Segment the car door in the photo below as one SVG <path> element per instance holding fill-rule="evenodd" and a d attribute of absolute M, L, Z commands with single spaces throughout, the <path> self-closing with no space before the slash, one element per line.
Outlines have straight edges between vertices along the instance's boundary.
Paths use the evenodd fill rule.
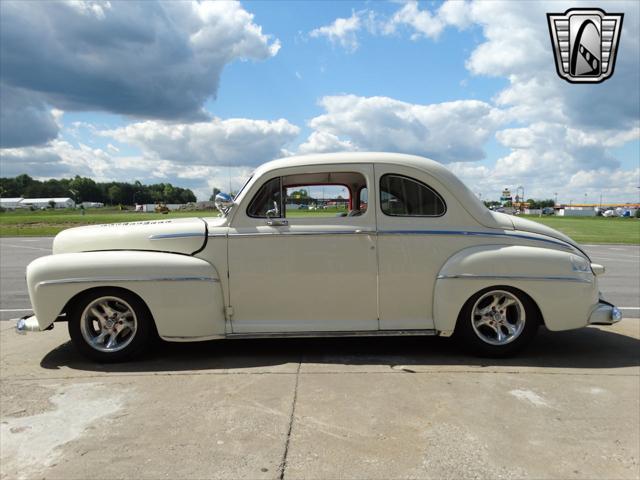
<path fill-rule="evenodd" d="M 379 270 L 379 304 L 380 326 L 381 330 L 418 329 L 434 329 L 434 322 L 432 312 L 435 281 L 440 268 L 453 252 L 462 247 L 458 238 L 438 235 L 451 227 L 450 219 L 453 215 L 447 211 L 447 205 L 454 201 L 441 184 L 424 172 L 399 165 L 375 164 L 375 170 L 378 205 L 377 210 Z"/>
<path fill-rule="evenodd" d="M 378 329 L 376 236 L 375 231 L 375 209 L 361 199 L 372 185 L 374 174 L 371 164 L 337 164 L 286 168 L 267 173 L 253 183 L 231 221 L 228 246 L 230 303 L 232 308 L 231 324 L 234 333 L 270 332 L 358 331 Z M 341 182 L 349 192 L 349 198 L 331 198 Z M 317 190 L 321 187 L 326 196 L 321 201 Z"/>

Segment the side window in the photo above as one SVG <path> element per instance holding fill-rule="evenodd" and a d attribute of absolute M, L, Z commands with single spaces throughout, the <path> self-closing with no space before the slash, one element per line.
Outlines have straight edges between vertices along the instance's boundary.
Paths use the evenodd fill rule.
<path fill-rule="evenodd" d="M 276 177 L 263 185 L 252 200 L 247 211 L 248 216 L 260 218 L 273 217 L 282 217 L 281 186 L 281 177 Z"/>
<path fill-rule="evenodd" d="M 307 185 L 285 186 L 285 204 L 286 216 L 291 218 L 300 217 L 324 217 L 347 216 L 350 210 L 349 206 L 351 202 L 350 193 L 347 187 L 340 185 L 325 184 L 321 185 L 312 184 L 314 185 Z"/>
<path fill-rule="evenodd" d="M 284 204 L 285 216 L 289 218 L 345 217 L 361 216 L 365 212 L 360 208 L 359 195 L 363 188 L 366 190 L 366 179 L 362 174 L 355 172 L 327 172 L 323 173 L 297 174 L 282 177 L 283 187 L 285 198 Z"/>
<path fill-rule="evenodd" d="M 358 203 L 359 207 L 358 207 L 363 213 L 367 211 L 368 205 L 368 191 L 367 187 L 363 187 L 359 190 L 359 194 Z"/>
<path fill-rule="evenodd" d="M 445 214 L 446 210 L 445 202 L 439 194 L 429 187 L 421 182 L 407 177 L 391 174 L 387 174 L 382 177 L 380 181 L 380 199 L 382 212 L 387 215 L 394 216 L 441 216 Z"/>

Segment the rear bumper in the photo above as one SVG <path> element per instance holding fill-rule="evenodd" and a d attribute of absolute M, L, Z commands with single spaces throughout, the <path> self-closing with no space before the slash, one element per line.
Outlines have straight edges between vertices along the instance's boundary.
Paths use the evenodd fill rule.
<path fill-rule="evenodd" d="M 21 334 L 25 334 L 28 332 L 40 332 L 41 330 L 37 319 L 35 315 L 27 315 L 29 316 L 22 317 L 18 319 L 15 327 L 16 333 Z"/>
<path fill-rule="evenodd" d="M 594 309 L 589 317 L 588 324 L 593 325 L 611 325 L 618 322 L 622 319 L 622 313 L 618 308 L 611 304 L 602 300 L 601 299 L 599 305 Z"/>

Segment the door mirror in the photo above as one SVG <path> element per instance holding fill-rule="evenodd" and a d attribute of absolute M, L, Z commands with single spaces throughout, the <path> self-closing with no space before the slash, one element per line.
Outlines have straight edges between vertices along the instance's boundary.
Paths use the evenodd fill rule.
<path fill-rule="evenodd" d="M 220 192 L 216 196 L 214 202 L 216 208 L 222 213 L 223 213 L 225 216 L 234 204 L 233 198 L 228 194 Z"/>

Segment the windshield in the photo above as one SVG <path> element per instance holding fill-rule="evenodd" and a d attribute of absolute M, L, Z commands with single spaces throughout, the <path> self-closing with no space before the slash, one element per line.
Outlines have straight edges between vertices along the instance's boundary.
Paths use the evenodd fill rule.
<path fill-rule="evenodd" d="M 233 198 L 234 200 L 235 201 L 239 196 L 251 180 L 254 174 L 252 173 L 246 181 L 242 186 L 238 192 L 237 192 Z"/>

